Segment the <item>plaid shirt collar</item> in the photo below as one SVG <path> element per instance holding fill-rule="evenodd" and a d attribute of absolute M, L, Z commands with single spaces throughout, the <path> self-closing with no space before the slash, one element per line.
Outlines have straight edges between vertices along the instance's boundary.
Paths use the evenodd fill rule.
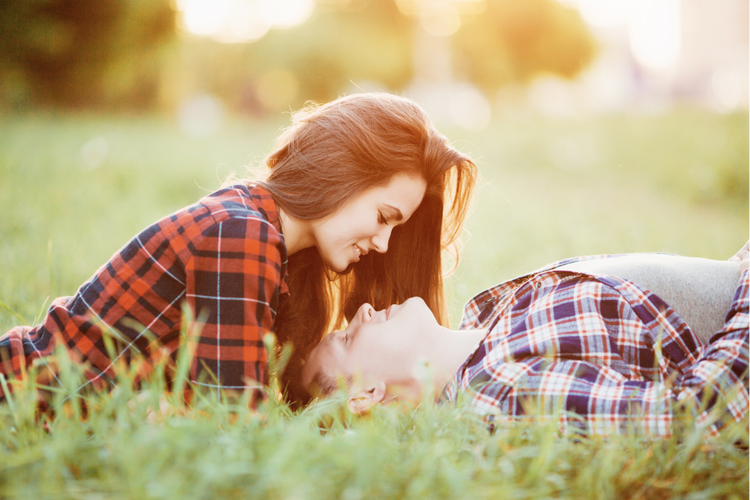
<path fill-rule="evenodd" d="M 284 237 L 283 230 L 281 224 L 278 206 L 271 193 L 261 186 L 253 184 L 246 186 L 253 200 L 255 207 L 262 216 L 276 229 L 283 239 Z M 280 284 L 280 293 L 285 294 L 289 294 L 288 283 L 288 270 L 284 275 Z"/>
<path fill-rule="evenodd" d="M 582 261 L 612 257 L 617 255 L 606 254 L 602 255 L 584 256 L 565 259 L 548 264 L 532 272 L 494 286 L 480 293 L 474 297 L 465 305 L 462 320 L 459 326 L 459 330 L 488 328 L 492 320 L 498 316 L 503 308 L 497 304 L 502 304 L 510 299 L 517 288 L 539 274 L 569 264 Z"/>

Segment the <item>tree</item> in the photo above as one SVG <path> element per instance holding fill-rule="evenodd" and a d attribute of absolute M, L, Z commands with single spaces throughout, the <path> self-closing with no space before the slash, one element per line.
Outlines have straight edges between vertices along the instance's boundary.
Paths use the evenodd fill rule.
<path fill-rule="evenodd" d="M 80 106 L 124 105 L 146 106 L 155 97 L 158 78 L 158 66 L 152 58 L 154 50 L 174 34 L 174 14 L 168 0 L 6 0 L 0 4 L 0 69 L 3 75 L 2 85 L 6 100 L 45 105 Z"/>
<path fill-rule="evenodd" d="M 306 99 L 313 99 L 323 102 L 338 97 L 342 90 L 363 81 L 373 81 L 384 86 L 383 90 L 403 88 L 412 77 L 411 42 L 411 23 L 399 13 L 393 2 L 380 0 L 367 2 L 356 2 L 357 8 L 319 11 L 305 24 L 292 30 L 271 32 L 249 48 L 249 62 L 256 68 L 263 70 L 274 67 L 287 68 L 295 75 Z"/>
<path fill-rule="evenodd" d="M 479 15 L 464 19 L 463 27 L 454 35 L 455 61 L 457 71 L 463 73 L 472 81 L 487 90 L 494 90 L 507 83 L 526 83 L 538 74 L 549 73 L 572 79 L 594 58 L 597 48 L 596 42 L 576 10 L 562 5 L 554 0 L 488 0 L 486 11 Z"/>

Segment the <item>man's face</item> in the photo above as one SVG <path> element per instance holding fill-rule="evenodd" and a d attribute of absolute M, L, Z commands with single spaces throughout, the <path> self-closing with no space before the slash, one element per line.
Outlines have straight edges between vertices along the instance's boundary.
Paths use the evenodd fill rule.
<path fill-rule="evenodd" d="M 305 387 L 309 387 L 315 374 L 320 371 L 334 380 L 339 377 L 356 379 L 351 390 L 356 391 L 358 387 L 383 380 L 390 385 L 405 384 L 413 378 L 414 360 L 424 351 L 424 343 L 430 339 L 425 333 L 436 323 L 434 316 L 421 298 L 414 297 L 399 305 L 393 305 L 384 310 L 376 311 L 368 304 L 363 304 L 345 330 L 330 333 L 313 350 L 307 360 L 302 373 L 302 381 Z"/>

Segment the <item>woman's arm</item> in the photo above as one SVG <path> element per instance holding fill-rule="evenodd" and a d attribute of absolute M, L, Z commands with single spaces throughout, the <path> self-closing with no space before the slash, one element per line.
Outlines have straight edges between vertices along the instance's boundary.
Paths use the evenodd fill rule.
<path fill-rule="evenodd" d="M 202 385 L 216 387 L 217 380 L 224 389 L 245 389 L 267 382 L 267 355 L 263 341 L 264 335 L 272 331 L 279 301 L 280 285 L 284 272 L 283 263 L 286 259 L 286 250 L 281 236 L 271 224 L 262 219 L 247 217 L 234 217 L 214 225 L 200 242 L 187 266 L 187 304 L 192 307 L 196 317 L 207 313 L 206 323 L 198 339 L 191 371 L 191 380 L 197 382 L 202 378 Z M 207 368 L 211 373 L 204 373 Z"/>

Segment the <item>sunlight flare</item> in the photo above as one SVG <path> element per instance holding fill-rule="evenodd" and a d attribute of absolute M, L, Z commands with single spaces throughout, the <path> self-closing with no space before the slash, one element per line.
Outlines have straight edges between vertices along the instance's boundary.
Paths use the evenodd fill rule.
<path fill-rule="evenodd" d="M 659 69 L 668 67 L 676 62 L 680 54 L 681 42 L 680 15 L 679 0 L 642 0 L 638 2 L 634 2 L 629 26 L 630 44 L 633 55 L 642 66 L 653 69 Z"/>
<path fill-rule="evenodd" d="M 224 43 L 239 43 L 256 41 L 261 38 L 272 28 L 291 28 L 307 21 L 312 14 L 315 5 L 314 0 L 178 0 L 177 5 L 181 14 L 180 27 L 193 34 L 204 37 L 208 37 Z"/>

